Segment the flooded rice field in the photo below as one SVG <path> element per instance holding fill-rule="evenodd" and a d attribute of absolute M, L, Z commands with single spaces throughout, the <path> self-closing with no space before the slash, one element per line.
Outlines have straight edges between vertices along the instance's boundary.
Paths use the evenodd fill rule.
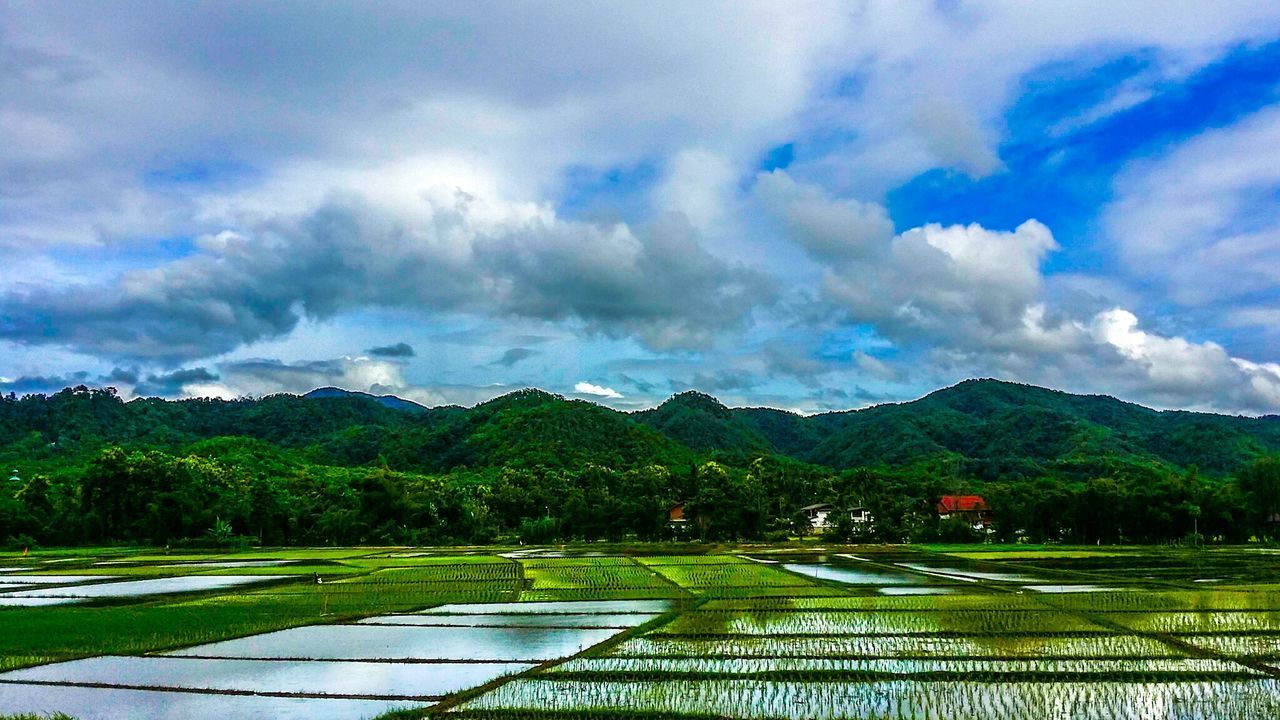
<path fill-rule="evenodd" d="M 380 699 L 434 699 L 487 682 L 494 678 L 522 672 L 533 666 L 527 663 L 373 663 L 342 661 L 282 661 L 255 659 L 215 659 L 166 656 L 105 656 L 36 667 L 7 673 L 5 681 L 95 685 L 115 685 L 190 690 L 209 690 L 250 693 L 282 693 L 313 696 L 355 697 L 376 697 Z"/>
<path fill-rule="evenodd" d="M 575 654 L 616 634 L 614 629 L 539 628 L 531 627 L 424 627 L 354 624 L 350 625 L 314 625 L 174 651 L 172 655 L 227 658 L 370 660 L 416 661 L 426 659 L 444 659 L 493 662 L 542 661 Z"/>
<path fill-rule="evenodd" d="M 605 614 L 545 614 L 525 613 L 497 614 L 444 614 L 427 612 L 422 614 L 381 616 L 358 621 L 362 624 L 382 625 L 436 626 L 455 627 L 517 627 L 626 629 L 642 624 L 658 616 L 654 614 Z"/>
<path fill-rule="evenodd" d="M 1070 718 L 1082 720 L 1168 720 L 1252 720 L 1280 715 L 1280 688 L 1274 680 L 1127 683 L 1103 682 L 1019 683 L 993 687 L 987 683 L 910 681 L 844 682 L 795 682 L 722 679 L 638 682 L 568 681 L 541 679 L 517 679 L 467 704 L 468 709 L 509 708 L 570 712 L 591 709 L 613 712 L 641 712 L 674 716 L 689 714 L 750 718 L 896 718 L 917 720 L 990 720 L 994 718 Z"/>
<path fill-rule="evenodd" d="M 1064 552 L 1020 549 L 1007 562 L 995 551 L 950 554 L 898 548 L 670 555 L 530 548 L 499 554 L 474 550 L 355 548 L 217 556 L 112 553 L 79 557 L 5 558 L 0 592 L 0 714 L 62 712 L 79 719 L 375 718 L 395 711 L 397 720 L 441 714 L 489 718 L 604 716 L 623 714 L 638 719 L 697 717 L 818 719 L 1005 720 L 1071 719 L 1212 720 L 1280 717 L 1280 596 L 1266 581 L 1280 571 L 1280 555 L 1251 553 L 1246 562 L 1215 555 L 1211 564 L 1224 580 L 1202 584 L 1204 572 L 1178 569 L 1169 550 L 1129 565 L 1173 570 L 1155 581 L 1136 577 L 1105 551 L 1090 565 L 1087 548 Z M 1232 580 L 1247 566 L 1251 582 Z"/>
<path fill-rule="evenodd" d="M 140 580 L 126 580 L 115 582 L 102 582 L 46 587 L 8 592 L 0 596 L 0 605 L 9 600 L 49 599 L 51 604 L 79 602 L 86 599 L 109 598 L 124 598 L 220 590 L 281 579 L 284 576 L 257 575 L 243 576 L 224 575 L 220 576 L 198 576 L 155 578 Z M 40 576 L 58 579 L 54 582 L 72 582 L 67 579 L 75 576 Z M 107 579 L 100 576 L 94 576 L 98 580 Z"/>
<path fill-rule="evenodd" d="M 56 686 L 36 684 L 4 683 L 0 685 L 0 707 L 6 711 L 45 715 L 63 713 L 79 720 L 176 720 L 180 718 L 229 720 L 357 720 L 377 717 L 390 711 L 428 707 L 431 703 L 358 699 L 343 699 L 180 692 L 101 687 Z"/>

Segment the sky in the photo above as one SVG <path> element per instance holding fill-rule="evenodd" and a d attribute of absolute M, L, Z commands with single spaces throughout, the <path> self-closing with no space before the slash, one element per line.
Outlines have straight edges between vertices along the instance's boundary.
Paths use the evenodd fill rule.
<path fill-rule="evenodd" d="M 1146 405 L 1255 415 L 1280 413 L 1280 3 L 1077 0 L 1061 3 L 922 1 L 646 2 L 81 2 L 0 0 L 0 393 L 51 392 L 68 385 L 113 386 L 123 397 L 245 397 L 334 386 L 436 404 L 471 405 L 528 385 L 625 409 L 649 407 L 682 390 L 706 391 L 730 405 L 763 405 L 810 413 L 914 398 L 970 377 L 990 377 L 1118 397 Z"/>

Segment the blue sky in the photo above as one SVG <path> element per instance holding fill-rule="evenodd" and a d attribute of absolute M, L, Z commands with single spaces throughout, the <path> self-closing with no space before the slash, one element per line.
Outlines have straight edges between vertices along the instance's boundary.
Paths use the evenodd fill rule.
<path fill-rule="evenodd" d="M 336 5 L 126 2 L 93 9 L 74 2 L 8 3 L 0 13 L 0 392 L 49 392 L 67 384 L 115 385 L 124 396 L 244 396 L 336 385 L 434 403 L 471 404 L 529 384 L 623 408 L 647 407 L 684 388 L 711 392 L 728 402 L 816 412 L 911 398 L 969 377 L 997 377 L 1169 407 L 1260 414 L 1280 411 L 1280 163 L 1280 7 L 1234 2 L 1207 14 L 1197 2 L 1021 4 L 1017 2 L 636 3 L 604 7 L 504 3 Z"/>

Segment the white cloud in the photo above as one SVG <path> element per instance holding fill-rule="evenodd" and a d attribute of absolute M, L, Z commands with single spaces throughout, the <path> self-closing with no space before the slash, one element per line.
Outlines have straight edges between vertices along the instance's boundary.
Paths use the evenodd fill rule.
<path fill-rule="evenodd" d="M 914 109 L 911 116 L 912 125 L 920 134 L 927 151 L 943 166 L 956 168 L 975 178 L 984 178 L 1003 167 L 993 148 L 994 144 L 984 133 L 975 116 L 959 103 L 944 97 L 934 97 L 921 100 Z"/>
<path fill-rule="evenodd" d="M 737 172 L 728 158 L 702 148 L 694 148 L 680 151 L 671 160 L 667 176 L 653 194 L 654 206 L 666 211 L 683 213 L 696 228 L 711 228 L 724 221 L 724 216 L 732 202 L 731 198 L 736 188 Z"/>
<path fill-rule="evenodd" d="M 823 299 L 846 312 L 850 322 L 868 324 L 882 337 L 901 347 L 926 353 L 936 367 L 965 375 L 996 375 L 1082 390 L 1111 392 L 1164 407 L 1275 412 L 1280 385 L 1274 366 L 1257 364 L 1231 355 L 1222 345 L 1142 330 L 1137 315 L 1117 306 L 1096 310 L 1072 304 L 1050 304 L 1041 265 L 1058 246 L 1047 226 L 1030 219 L 1011 231 L 995 231 L 976 225 L 946 227 L 932 224 L 861 244 L 857 253 L 830 253 L 823 225 L 789 221 L 786 226 L 794 241 L 809 250 L 824 267 Z M 815 188 L 790 188 L 786 194 L 769 193 L 765 201 L 771 212 L 785 219 L 800 215 L 821 217 L 847 211 L 847 201 L 822 195 Z M 893 368 L 863 351 L 854 350 L 853 361 L 866 373 L 891 381 Z"/>
<path fill-rule="evenodd" d="M 1197 344 L 1178 337 L 1169 338 L 1154 335 L 1138 329 L 1138 318 L 1128 310 L 1114 309 L 1099 314 L 1093 318 L 1090 331 L 1095 341 L 1109 346 L 1144 372 L 1157 391 L 1194 388 L 1219 384 L 1223 373 L 1236 367 L 1227 353 L 1219 344 L 1209 342 Z"/>
<path fill-rule="evenodd" d="M 1104 381 L 1141 392 L 1143 396 L 1167 407 L 1191 407 L 1220 411 L 1274 412 L 1280 408 L 1280 365 L 1260 364 L 1233 357 L 1222 346 L 1212 342 L 1193 342 L 1181 337 L 1166 337 L 1140 330 L 1137 316 L 1123 309 L 1113 309 L 1095 315 L 1089 329 L 1091 337 L 1101 346 L 1112 350 L 1127 362 L 1119 366 L 1105 367 L 1105 371 L 1118 374 L 1115 378 L 1100 378 Z"/>
<path fill-rule="evenodd" d="M 1004 116 L 1028 72 L 1061 61 L 1098 64 L 1138 49 L 1156 66 L 1150 75 L 1057 124 L 1060 133 L 1141 102 L 1153 81 L 1204 66 L 1231 48 L 1277 34 L 1280 5 L 1232 2 L 1207 13 L 1199 2 L 945 3 L 918 1 L 773 3 L 748 1 L 569 6 L 390 3 L 357 20 L 342 6 L 130 3 L 88 25 L 78 3 L 0 7 L 0 126 L 19 141 L 0 147 L 0 253 L 11 272 L 1 280 L 0 352 L 21 343 L 23 360 L 44 374 L 45 355 L 132 356 L 175 362 L 273 344 L 272 357 L 298 358 L 313 350 L 294 330 L 386 307 L 495 323 L 539 322 L 568 334 L 634 340 L 651 352 L 704 352 L 756 323 L 775 295 L 770 274 L 807 289 L 824 272 L 823 297 L 803 318 L 771 318 L 774 334 L 810 332 L 838 309 L 901 346 L 934 348 L 958 365 L 1071 375 L 1071 361 L 1160 366 L 1174 353 L 1153 331 L 1102 323 L 1144 361 L 1090 336 L 1100 312 L 1139 303 L 1082 278 L 1062 298 L 1047 292 L 1041 266 L 1056 245 L 1049 230 L 1033 220 L 1015 229 L 929 225 L 897 233 L 879 199 L 886 189 L 935 167 L 979 177 L 999 170 Z M 1124 237 L 1131 269 L 1167 285 L 1176 301 L 1194 304 L 1275 287 L 1278 243 L 1270 223 L 1240 228 L 1232 218 L 1251 215 L 1253 192 L 1276 180 L 1259 148 L 1276 140 L 1265 115 L 1254 124 L 1225 129 L 1216 142 L 1133 170 L 1118 188 L 1116 234 Z M 653 215 L 600 225 L 569 220 L 557 205 L 567 176 L 651 166 L 665 173 L 640 206 Z M 793 350 L 770 353 L 759 372 L 814 379 L 832 364 Z M 766 149 L 794 140 L 798 158 L 789 171 L 760 177 L 750 198 L 741 191 Z M 767 208 L 796 242 L 789 248 L 755 227 L 754 203 Z M 1266 298 L 1253 297 L 1232 323 L 1269 318 Z M 1131 375 L 1134 388 L 1178 379 L 1163 370 Z M 154 238 L 202 237 L 194 250 L 159 248 Z M 222 369 L 218 391 L 239 392 L 255 385 Z M 350 347 L 325 346 L 321 358 L 373 345 L 363 341 Z M 674 209 L 691 222 L 656 219 Z"/>
<path fill-rule="evenodd" d="M 181 380 L 186 376 L 196 378 L 153 389 L 152 393 L 176 398 L 217 397 L 227 399 L 250 396 L 256 397 L 278 393 L 303 394 L 319 387 L 331 386 L 376 395 L 394 395 L 429 407 L 449 404 L 474 405 L 510 391 L 512 388 L 500 385 L 420 385 L 406 380 L 402 363 L 361 357 L 342 357 L 333 359 L 287 363 L 272 359 L 241 360 L 218 363 L 215 372 L 200 370 L 177 371 L 171 374 Z M 131 394 L 127 387 L 124 394 Z"/>
<path fill-rule="evenodd" d="M 894 234 L 894 225 L 881 205 L 846 198 L 834 199 L 817 186 L 797 182 L 784 170 L 757 175 L 754 192 L 764 209 L 783 220 L 790 236 L 802 244 L 806 250 L 821 258 L 842 259 L 869 255 Z"/>
<path fill-rule="evenodd" d="M 853 359 L 859 368 L 877 378 L 887 381 L 892 381 L 898 379 L 898 373 L 887 363 L 861 350 L 858 350 L 853 353 Z"/>
<path fill-rule="evenodd" d="M 941 166 L 979 177 L 1000 168 L 997 150 L 1004 128 L 1003 115 L 1023 88 L 1021 82 L 1029 72 L 1063 61 L 1092 61 L 1099 65 L 1120 55 L 1140 50 L 1152 59 L 1157 77 L 1183 76 L 1242 44 L 1274 38 L 1280 25 L 1280 7 L 1254 3 L 1234 3 L 1206 14 L 1201 3 L 1186 0 L 1118 3 L 1102 0 L 1029 5 L 1013 2 L 938 3 L 922 1 L 870 2 L 858 6 L 854 31 L 840 47 L 848 65 L 849 91 L 823 98 L 806 110 L 803 120 L 814 134 L 846 139 L 830 152 L 804 157 L 792 170 L 798 176 L 821 179 L 831 187 L 871 198 L 924 171 Z M 1093 110 L 1101 114 L 1140 100 L 1135 93 Z M 1064 123 L 1088 121 L 1089 117 L 1063 117 Z"/>
<path fill-rule="evenodd" d="M 1280 209 L 1274 199 L 1280 188 L 1280 166 L 1270 149 L 1280 146 L 1280 106 L 1271 106 L 1226 128 L 1208 131 L 1154 160 L 1135 163 L 1116 180 L 1116 200 L 1104 211 L 1105 226 L 1129 275 L 1160 284 L 1174 301 L 1187 306 L 1199 306 L 1280 288 Z"/>
<path fill-rule="evenodd" d="M 1038 302 L 1044 285 L 1040 267 L 1045 257 L 1059 247 L 1047 226 L 1030 219 L 1011 231 L 993 231 L 975 224 L 948 226 L 930 224 L 895 235 L 883 206 L 832 196 L 812 184 L 797 182 L 783 171 L 760 175 L 756 195 L 765 210 L 781 220 L 788 237 L 806 250 L 824 267 L 823 295 L 848 313 L 851 321 L 873 323 L 882 334 L 896 342 L 934 337 L 992 346 L 1021 340 L 1018 334 L 1030 309 Z M 1044 320 L 1044 308 L 1034 311 Z"/>
<path fill-rule="evenodd" d="M 579 381 L 574 386 L 574 392 L 579 394 L 595 396 L 610 399 L 622 399 L 624 395 L 611 388 L 594 384 L 584 381 Z"/>

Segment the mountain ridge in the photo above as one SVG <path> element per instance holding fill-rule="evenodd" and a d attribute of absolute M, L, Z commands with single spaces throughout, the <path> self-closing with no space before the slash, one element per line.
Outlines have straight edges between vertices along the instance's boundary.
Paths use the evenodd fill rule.
<path fill-rule="evenodd" d="M 1120 471 L 1115 468 L 1150 467 L 1224 475 L 1259 457 L 1280 452 L 1280 416 L 1248 417 L 1186 411 L 1156 410 L 1103 395 L 1078 395 L 1053 389 L 989 379 L 974 378 L 910 401 L 811 415 L 761 407 L 728 407 L 707 393 L 680 392 L 653 408 L 624 412 L 588 400 L 569 398 L 534 388 L 518 390 L 468 408 L 457 406 L 425 407 L 404 399 L 326 387 L 302 395 L 282 394 L 255 399 L 122 400 L 109 390 L 68 389 L 50 396 L 6 397 L 0 405 L 0 448 L 34 436 L 52 446 L 91 449 L 107 444 L 172 447 L 220 436 L 248 437 L 290 448 L 303 448 L 324 462 L 344 465 L 386 462 L 396 468 L 425 472 L 522 464 L 565 468 L 589 464 L 623 467 L 689 463 L 710 457 L 739 465 L 769 454 L 838 471 L 861 467 L 900 468 L 946 465 L 952 473 L 987 479 L 1055 474 L 1091 478 Z"/>
<path fill-rule="evenodd" d="M 808 415 L 767 407 L 728 407 L 712 395 L 696 391 L 677 392 L 653 408 L 621 412 L 590 401 L 570 399 L 534 388 L 519 389 L 461 412 L 487 407 L 555 403 L 581 403 L 621 415 L 696 453 L 742 458 L 770 452 L 837 469 L 871 464 L 906 465 L 931 460 L 961 463 L 967 471 L 983 477 L 1033 473 L 1046 466 L 1074 465 L 1072 473 L 1098 472 L 1106 461 L 1122 458 L 1127 462 L 1151 462 L 1224 474 L 1251 458 L 1280 451 L 1280 416 L 1253 417 L 1177 409 L 1158 410 L 1103 394 L 1077 394 L 1051 388 L 988 378 L 971 378 L 912 400 Z"/>

